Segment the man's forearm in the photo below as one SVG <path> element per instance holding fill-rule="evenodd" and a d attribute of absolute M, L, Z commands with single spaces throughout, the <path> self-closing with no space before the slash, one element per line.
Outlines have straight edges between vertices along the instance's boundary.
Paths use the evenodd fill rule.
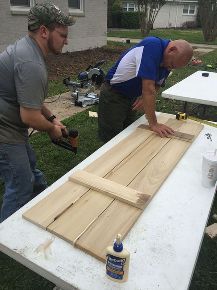
<path fill-rule="evenodd" d="M 41 109 L 41 112 L 43 116 L 47 119 L 51 116 L 53 115 L 51 111 L 49 110 L 45 104 L 44 103 Z"/>
<path fill-rule="evenodd" d="M 147 119 L 150 126 L 156 125 L 157 123 L 157 118 L 155 112 L 155 104 L 152 103 L 152 101 L 148 101 L 146 102 L 145 100 L 144 105 L 145 115 Z"/>
<path fill-rule="evenodd" d="M 21 118 L 24 123 L 30 127 L 39 131 L 44 131 L 49 132 L 53 129 L 54 125 L 46 119 L 46 117 L 42 114 L 42 110 L 36 110 L 24 108 L 21 107 L 20 110 Z M 49 115 L 48 116 L 49 118 Z"/>
<path fill-rule="evenodd" d="M 155 112 L 155 107 L 156 109 L 155 103 L 156 95 L 156 91 L 155 87 L 154 82 L 146 80 L 148 81 L 145 81 L 144 79 L 143 86 L 143 90 L 142 95 L 143 99 L 144 109 L 145 114 L 150 126 L 155 125 L 157 124 L 157 120 Z"/>

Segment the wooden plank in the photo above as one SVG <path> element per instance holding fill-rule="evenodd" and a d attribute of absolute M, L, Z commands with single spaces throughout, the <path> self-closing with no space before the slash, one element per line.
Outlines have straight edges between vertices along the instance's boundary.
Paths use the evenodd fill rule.
<path fill-rule="evenodd" d="M 140 172 L 158 153 L 171 139 L 169 138 L 162 138 L 154 133 L 146 140 L 135 150 L 130 154 L 121 162 L 108 174 L 106 176 L 108 179 L 125 185 L 129 185 L 130 183 Z M 166 123 L 172 127 L 172 128 L 177 129 L 183 125 L 175 119 L 169 119 Z M 136 130 L 144 132 L 144 129 L 137 128 Z M 135 164 L 134 160 L 134 155 L 137 161 Z M 135 156 L 138 155 L 138 157 Z"/>
<path fill-rule="evenodd" d="M 123 202 L 124 202 L 141 209 L 144 208 L 144 203 L 148 200 L 150 196 L 138 191 L 122 185 L 118 183 L 109 180 L 84 171 L 76 171 L 74 174 L 69 177 L 69 180 L 82 185 L 100 192 L 105 194 L 113 198 L 115 198 Z"/>
<path fill-rule="evenodd" d="M 192 142 L 195 136 L 190 134 L 189 134 L 182 132 L 176 131 L 175 130 L 174 135 L 170 135 L 169 139 L 170 138 L 174 138 L 189 142 Z M 143 124 L 139 126 L 138 127 L 142 129 L 150 130 L 150 127 L 147 125 Z M 180 122 L 182 121 L 178 121 L 176 122 Z"/>
<path fill-rule="evenodd" d="M 39 202 L 35 205 L 29 209 L 23 214 L 23 218 L 24 218 L 45 229 L 73 204 L 86 192 L 89 190 L 85 187 L 68 181 L 61 186 Z"/>
<path fill-rule="evenodd" d="M 117 200 L 115 200 L 109 207 L 107 210 L 102 213 L 97 220 L 97 222 L 91 225 L 84 234 L 79 237 L 75 243 L 75 246 L 81 249 L 97 258 L 104 262 L 105 262 L 105 253 L 107 245 L 112 245 L 114 240 L 118 233 L 120 233 L 124 239 L 126 234 L 131 228 L 134 224 L 142 212 L 142 210 L 128 205 Z"/>
<path fill-rule="evenodd" d="M 189 147 L 190 147 L 191 143 L 183 141 L 176 139 L 171 139 L 154 158 L 144 168 L 135 178 L 130 184 L 130 187 L 134 188 L 138 190 L 143 191 L 150 195 L 154 195 L 160 187 L 164 181 L 169 175 L 169 173 L 173 170 L 175 166 Z M 182 129 L 187 132 L 191 131 L 195 136 L 199 134 L 203 127 L 203 125 L 194 122 L 184 123 L 183 121 Z M 137 162 L 137 158 L 133 161 Z"/>
<path fill-rule="evenodd" d="M 75 242 L 91 225 L 106 209 L 113 201 L 112 197 L 107 196 L 95 191 L 91 190 L 87 194 L 80 198 L 78 202 L 73 205 L 69 208 L 56 220 L 52 224 L 48 226 L 47 230 L 66 240 L 70 243 L 74 244 Z"/>
<path fill-rule="evenodd" d="M 147 130 L 142 132 L 141 134 L 141 130 L 137 129 L 134 132 L 118 143 L 113 147 L 85 168 L 85 171 L 96 174 L 98 176 L 104 177 L 107 174 L 112 171 L 114 167 L 120 163 L 123 160 L 130 154 L 133 152 L 148 139 L 153 136 L 153 132 Z M 159 122 L 165 123 L 169 125 L 174 123 L 177 124 L 177 120 L 176 119 L 172 120 L 170 116 L 163 114 L 158 117 Z"/>

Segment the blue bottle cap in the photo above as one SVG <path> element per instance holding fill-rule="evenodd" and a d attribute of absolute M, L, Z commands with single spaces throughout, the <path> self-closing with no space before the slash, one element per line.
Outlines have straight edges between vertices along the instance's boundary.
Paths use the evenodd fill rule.
<path fill-rule="evenodd" d="M 122 235 L 118 234 L 114 244 L 113 246 L 113 250 L 117 252 L 121 252 L 123 249 L 123 245 L 121 240 L 121 236 Z"/>

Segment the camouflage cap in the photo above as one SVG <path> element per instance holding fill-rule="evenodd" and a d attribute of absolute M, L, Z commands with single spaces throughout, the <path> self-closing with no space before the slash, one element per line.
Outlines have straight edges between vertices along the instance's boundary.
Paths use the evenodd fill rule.
<path fill-rule="evenodd" d="M 66 15 L 55 5 L 51 3 L 43 3 L 41 4 L 37 4 L 31 8 L 29 13 L 28 16 L 28 30 L 33 31 L 37 29 L 42 25 L 48 26 L 49 25 L 53 23 L 57 23 L 66 26 L 70 26 L 74 24 L 76 20 L 72 17 Z"/>

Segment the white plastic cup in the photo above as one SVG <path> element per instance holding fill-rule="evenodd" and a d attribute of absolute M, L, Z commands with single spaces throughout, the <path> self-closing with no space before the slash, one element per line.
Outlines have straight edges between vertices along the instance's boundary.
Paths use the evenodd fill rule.
<path fill-rule="evenodd" d="M 205 187 L 214 187 L 217 180 L 217 150 L 214 151 L 207 152 L 203 155 L 202 166 L 202 185 Z"/>

